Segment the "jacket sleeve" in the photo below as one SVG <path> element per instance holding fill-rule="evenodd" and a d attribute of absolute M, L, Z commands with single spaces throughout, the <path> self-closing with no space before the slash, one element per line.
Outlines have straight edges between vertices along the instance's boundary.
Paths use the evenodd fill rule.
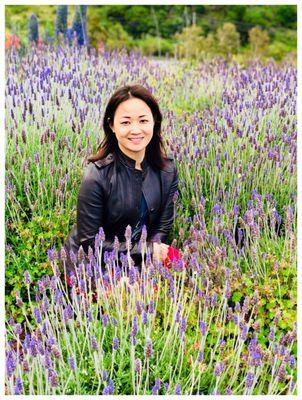
<path fill-rule="evenodd" d="M 158 222 L 156 226 L 153 230 L 153 232 L 149 240 L 153 242 L 158 238 L 159 238 L 161 242 L 165 242 L 173 224 L 174 220 L 174 205 L 173 198 L 178 189 L 178 174 L 175 164 L 174 167 L 174 173 L 167 200 L 160 215 Z"/>
<path fill-rule="evenodd" d="M 95 241 L 95 235 L 99 232 L 99 228 L 103 226 L 104 218 L 104 204 L 105 200 L 104 191 L 100 179 L 99 172 L 92 162 L 88 166 L 84 174 L 79 191 L 77 205 L 77 237 L 79 246 L 82 246 L 86 254 L 90 245 L 94 251 Z M 136 262 L 141 262 L 141 253 L 139 243 L 132 243 L 130 254 Z M 113 250 L 114 241 L 104 240 L 102 247 L 104 252 Z M 119 253 L 123 252 L 127 252 L 127 247 L 126 242 L 120 242 Z M 150 252 L 153 253 L 153 243 L 147 241 L 147 247 Z"/>

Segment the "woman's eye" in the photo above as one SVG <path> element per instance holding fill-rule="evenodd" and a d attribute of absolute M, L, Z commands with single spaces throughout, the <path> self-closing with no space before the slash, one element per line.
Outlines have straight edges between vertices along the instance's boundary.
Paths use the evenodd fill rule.
<path fill-rule="evenodd" d="M 148 120 L 141 120 L 141 122 L 148 122 Z"/>
<path fill-rule="evenodd" d="M 126 125 L 124 124 L 128 124 L 129 121 L 125 121 L 120 124 Z"/>

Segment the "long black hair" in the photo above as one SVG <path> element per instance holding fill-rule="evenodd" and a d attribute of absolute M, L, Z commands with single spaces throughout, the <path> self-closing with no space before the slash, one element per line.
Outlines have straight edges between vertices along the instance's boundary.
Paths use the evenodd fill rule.
<path fill-rule="evenodd" d="M 113 122 L 115 113 L 118 106 L 123 102 L 131 98 L 138 98 L 144 101 L 150 108 L 153 116 L 154 121 L 153 136 L 146 148 L 146 157 L 149 164 L 153 167 L 159 169 L 164 169 L 166 165 L 167 155 L 164 146 L 161 131 L 162 115 L 157 101 L 147 89 L 137 83 L 136 85 L 127 85 L 120 88 L 111 96 L 106 108 L 103 120 L 103 128 L 105 136 L 103 140 L 97 149 L 97 153 L 93 156 L 88 157 L 87 160 L 91 162 L 97 161 L 105 157 L 110 153 L 115 153 L 118 148 L 118 142 L 114 133 L 110 127 Z"/>

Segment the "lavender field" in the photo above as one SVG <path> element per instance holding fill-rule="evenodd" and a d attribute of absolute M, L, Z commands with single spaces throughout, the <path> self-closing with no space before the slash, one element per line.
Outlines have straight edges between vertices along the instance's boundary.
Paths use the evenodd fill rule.
<path fill-rule="evenodd" d="M 158 63 L 133 53 L 120 52 L 89 54 L 83 47 L 42 47 L 29 49 L 24 57 L 13 49 L 6 53 L 6 336 L 6 394 L 13 394 L 272 394 L 296 394 L 297 327 L 296 322 L 296 111 L 297 69 L 288 63 L 263 65 L 253 62 L 246 68 L 219 60 L 206 64 L 184 62 Z M 84 262 L 84 253 L 71 255 L 77 268 L 79 289 L 77 294 L 75 278 L 70 299 L 60 266 L 65 264 L 66 254 L 62 244 L 76 218 L 77 194 L 87 156 L 92 154 L 102 139 L 101 122 L 106 103 L 117 87 L 130 83 L 139 83 L 147 87 L 159 101 L 164 116 L 163 135 L 168 152 L 174 154 L 179 174 L 179 192 L 175 200 L 175 221 L 170 237 L 172 244 L 181 250 L 182 258 L 168 269 L 148 255 L 140 273 L 132 264 L 129 252 L 119 259 L 117 249 L 107 255 L 106 274 L 100 271 L 99 263 L 105 238 L 102 228 L 96 237 L 96 251 L 88 253 L 89 263 Z M 144 230 L 141 240 L 142 252 L 146 251 L 146 234 Z M 92 292 L 92 285 L 96 285 L 96 296 Z"/>

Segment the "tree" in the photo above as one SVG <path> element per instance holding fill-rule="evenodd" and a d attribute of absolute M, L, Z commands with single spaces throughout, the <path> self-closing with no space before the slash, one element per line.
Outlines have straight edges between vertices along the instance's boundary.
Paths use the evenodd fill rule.
<path fill-rule="evenodd" d="M 190 58 L 196 58 L 196 59 L 200 58 L 200 55 L 203 50 L 203 43 L 204 39 L 202 30 L 199 26 L 193 25 L 183 29 L 181 33 L 176 33 L 175 38 L 177 41 L 178 53 L 181 57 Z"/>
<path fill-rule="evenodd" d="M 68 6 L 69 5 L 59 5 L 57 8 L 57 13 L 55 27 L 55 31 L 56 37 L 58 37 L 60 32 L 64 37 L 66 34 L 67 26 Z"/>
<path fill-rule="evenodd" d="M 71 28 L 72 33 L 76 33 L 77 40 L 79 45 L 88 45 L 87 24 L 87 6 L 85 5 L 81 5 L 79 6 L 75 6 L 75 10 L 74 17 L 72 25 L 72 30 Z"/>
<path fill-rule="evenodd" d="M 212 56 L 216 56 L 219 51 L 218 46 L 218 42 L 215 33 L 211 32 L 210 32 L 205 39 L 203 44 L 204 52 L 208 55 Z"/>
<path fill-rule="evenodd" d="M 263 30 L 260 27 L 256 26 L 249 30 L 249 44 L 250 42 L 252 52 L 257 55 L 262 55 L 266 53 L 268 49 L 269 41 L 269 37 L 267 31 Z"/>
<path fill-rule="evenodd" d="M 231 54 L 235 54 L 238 53 L 239 48 L 240 44 L 240 36 L 236 29 L 235 25 L 231 23 L 224 23 L 222 27 L 217 30 L 217 36 L 219 47 L 221 53 L 227 56 Z"/>
<path fill-rule="evenodd" d="M 37 16 L 34 14 L 33 14 L 29 17 L 28 26 L 28 39 L 31 44 L 34 41 L 36 44 L 38 41 L 39 36 L 38 29 L 38 23 Z"/>

